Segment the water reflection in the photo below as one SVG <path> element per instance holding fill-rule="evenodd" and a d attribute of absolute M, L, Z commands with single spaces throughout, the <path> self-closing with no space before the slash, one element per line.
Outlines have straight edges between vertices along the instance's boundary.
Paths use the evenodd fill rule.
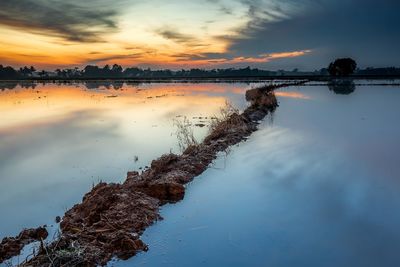
<path fill-rule="evenodd" d="M 399 181 L 400 167 L 398 159 L 400 128 L 398 122 L 400 91 L 391 88 L 363 86 L 360 92 L 344 99 L 335 97 L 324 86 L 285 88 L 278 91 L 280 106 L 273 118 L 273 125 L 265 123 L 248 141 L 234 148 L 227 158 L 220 158 L 215 165 L 189 185 L 185 200 L 175 205 L 163 207 L 162 215 L 165 219 L 146 231 L 144 238 L 151 250 L 128 261 L 114 264 L 124 266 L 308 266 L 399 266 L 400 234 L 398 230 L 400 216 L 397 210 L 400 203 Z M 170 119 L 185 115 L 190 118 L 206 117 L 218 111 L 227 98 L 238 106 L 244 106 L 244 86 L 232 84 L 150 84 L 124 88 L 112 93 L 107 90 L 88 90 L 82 84 L 65 88 L 52 85 L 40 86 L 34 90 L 20 89 L 0 94 L 2 120 L 0 124 L 0 213 L 2 217 L 0 225 L 0 237 L 16 234 L 22 228 L 52 222 L 53 218 L 78 201 L 94 180 L 121 181 L 128 169 L 137 169 L 148 164 L 154 158 L 174 147 L 176 140 L 171 134 L 174 130 Z"/>
<path fill-rule="evenodd" d="M 43 86 L 47 85 L 62 86 L 84 85 L 88 89 L 98 89 L 102 88 L 110 90 L 112 89 L 117 90 L 121 89 L 124 85 L 129 86 L 138 86 L 143 83 L 131 81 L 127 82 L 121 81 L 113 81 L 109 80 L 101 81 L 89 81 L 77 82 L 72 80 L 70 81 L 56 81 L 52 82 L 30 81 L 0 81 L 0 91 L 8 90 L 12 90 L 17 88 L 34 89 L 38 86 L 42 85 Z"/>
<path fill-rule="evenodd" d="M 277 84 L 285 81 L 279 80 L 259 80 L 245 79 L 241 81 L 236 80 L 222 79 L 212 79 L 208 81 L 207 79 L 202 79 L 198 80 L 192 79 L 187 80 L 85 80 L 81 81 L 69 80 L 40 81 L 0 81 L 0 90 L 11 90 L 15 89 L 19 87 L 29 89 L 35 89 L 37 85 L 73 86 L 80 85 L 84 85 L 88 89 L 96 89 L 121 90 L 124 86 L 131 87 L 136 87 L 150 83 L 155 84 L 200 84 L 213 84 L 218 85 L 218 84 L 223 86 L 227 84 L 240 84 L 244 87 L 248 86 L 252 84 Z"/>
<path fill-rule="evenodd" d="M 23 84 L 19 83 L 15 89 L 0 91 L 0 112 L 2 116 L 0 123 L 0 213 L 2 217 L 0 224 L 0 238 L 16 234 L 23 228 L 53 223 L 55 216 L 60 215 L 74 204 L 80 201 L 85 192 L 89 191 L 93 183 L 97 183 L 101 180 L 109 182 L 122 182 L 128 170 L 141 170 L 154 159 L 167 152 L 179 152 L 178 143 L 174 134 L 176 130 L 173 124 L 173 119 L 185 116 L 193 122 L 207 124 L 207 119 L 216 115 L 227 100 L 242 109 L 247 105 L 241 92 L 245 90 L 246 84 L 130 84 L 124 83 L 121 89 L 111 91 L 107 89 L 121 84 L 100 83 L 89 90 L 86 84 L 78 83 L 57 84 L 53 83 L 43 83 Z M 201 140 L 208 132 L 208 127 L 194 127 L 195 138 Z M 4 88 L 14 86 L 0 83 Z"/>
<path fill-rule="evenodd" d="M 307 100 L 311 99 L 311 97 L 304 94 L 300 92 L 286 91 L 278 91 L 274 94 L 278 97 L 290 98 L 301 99 Z"/>
<path fill-rule="evenodd" d="M 29 89 L 35 89 L 37 85 L 37 83 L 32 81 L 9 81 L 5 82 L 0 82 L 0 89 L 1 91 L 8 90 L 12 90 L 16 88 L 18 86 L 22 88 Z"/>
<path fill-rule="evenodd" d="M 108 89 L 112 89 L 117 90 L 121 89 L 124 85 L 125 83 L 122 81 L 85 81 L 84 83 L 87 89 L 98 89 L 101 87 Z M 136 83 L 130 82 L 126 84 L 129 86 L 133 86 L 140 85 L 140 83 Z"/>
<path fill-rule="evenodd" d="M 398 122 L 400 90 L 384 87 L 362 86 L 359 94 L 343 99 L 329 93 L 326 86 L 301 86 L 297 88 L 283 88 L 278 91 L 284 93 L 279 98 L 280 106 L 275 113 L 273 126 L 266 119 L 248 141 L 234 148 L 229 156 L 219 158 L 214 167 L 209 169 L 193 182 L 186 191 L 185 200 L 175 205 L 163 207 L 162 215 L 165 219 L 147 230 L 144 235 L 144 240 L 149 246 L 149 251 L 125 262 L 116 262 L 115 266 L 271 266 L 369 266 L 400 267 L 400 233 L 398 229 L 400 214 L 397 210 L 400 203 L 400 167 L 398 161 L 400 126 Z M 305 97 L 291 97 L 295 91 Z"/>
<path fill-rule="evenodd" d="M 340 79 L 336 79 L 329 82 L 328 85 L 329 90 L 334 92 L 335 94 L 348 95 L 354 92 L 356 88 L 356 86 L 353 80 Z"/>

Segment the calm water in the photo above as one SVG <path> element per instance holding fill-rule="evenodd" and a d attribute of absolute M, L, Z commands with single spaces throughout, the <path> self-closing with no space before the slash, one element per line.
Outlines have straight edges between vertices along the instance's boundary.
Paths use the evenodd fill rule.
<path fill-rule="evenodd" d="M 150 164 L 152 160 L 170 151 L 179 153 L 178 144 L 175 133 L 177 129 L 174 120 L 182 120 L 185 115 L 193 124 L 206 123 L 210 116 L 217 115 L 227 100 L 242 108 L 246 105 L 243 94 L 248 85 L 244 84 L 152 84 L 112 86 L 93 83 L 61 85 L 51 84 L 36 84 L 33 89 L 30 84 L 23 84 L 24 87 L 0 83 L 0 127 L 0 239 L 5 236 L 16 235 L 22 228 L 54 223 L 55 216 L 61 215 L 74 204 L 80 202 L 84 193 L 88 192 L 94 183 L 101 181 L 120 182 L 125 180 L 127 170 L 138 170 Z M 199 140 L 208 132 L 207 127 L 195 127 L 194 131 Z"/>
<path fill-rule="evenodd" d="M 400 211 L 400 167 L 399 163 L 400 137 L 400 86 L 370 86 L 360 85 L 343 90 L 321 84 L 287 88 L 277 92 L 280 105 L 274 115 L 266 119 L 248 141 L 233 148 L 228 156 L 221 155 L 212 167 L 190 184 L 184 202 L 163 207 L 162 215 L 165 219 L 147 230 L 142 238 L 151 249 L 126 262 L 113 262 L 110 266 L 350 266 L 400 266 Z M 227 99 L 243 109 L 246 105 L 243 94 L 248 84 L 177 84 L 125 85 L 121 89 L 91 88 L 81 84 L 67 86 L 45 85 L 30 89 L 17 88 L 0 92 L 0 108 L 2 116 L 0 123 L 0 210 L 2 217 L 0 224 L 0 237 L 16 233 L 23 227 L 48 223 L 81 198 L 94 181 L 122 181 L 127 170 L 139 169 L 163 153 L 178 150 L 173 119 L 185 115 L 195 122 L 217 113 Z M 208 131 L 204 128 L 195 127 L 196 134 L 200 139 Z"/>
<path fill-rule="evenodd" d="M 214 166 L 189 185 L 185 200 L 177 204 L 164 207 L 161 213 L 165 219 L 146 231 L 143 239 L 150 245 L 150 250 L 126 262 L 119 262 L 109 265 L 124 266 L 348 266 L 400 266 L 400 212 L 398 208 L 400 204 L 400 123 L 400 87 L 359 86 L 350 94 L 336 94 L 325 86 L 305 86 L 278 91 L 280 106 L 272 118 L 267 119 L 249 141 L 234 148 L 227 158 L 221 156 Z"/>

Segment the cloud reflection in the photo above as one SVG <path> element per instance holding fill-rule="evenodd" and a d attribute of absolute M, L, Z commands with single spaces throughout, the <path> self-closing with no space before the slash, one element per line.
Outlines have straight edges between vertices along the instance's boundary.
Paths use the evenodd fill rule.
<path fill-rule="evenodd" d="M 276 91 L 275 94 L 276 96 L 281 97 L 289 98 L 300 99 L 308 100 L 312 98 L 311 97 L 302 93 L 298 92 L 279 91 Z"/>

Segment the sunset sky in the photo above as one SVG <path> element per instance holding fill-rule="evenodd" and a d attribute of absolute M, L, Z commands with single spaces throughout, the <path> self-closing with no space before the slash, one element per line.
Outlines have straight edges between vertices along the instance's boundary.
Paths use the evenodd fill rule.
<path fill-rule="evenodd" d="M 95 64 L 100 65 L 117 63 L 125 67 L 132 66 L 175 69 L 197 67 L 205 68 L 250 66 L 268 69 L 288 69 L 297 68 L 307 70 L 325 67 L 328 62 L 337 57 L 351 56 L 356 59 L 361 67 L 372 66 L 400 66 L 400 19 L 397 13 L 400 9 L 400 1 L 394 0 L 240 0 L 112 0 L 1 0 L 0 17 L 0 64 L 13 66 L 32 65 L 47 69 Z"/>

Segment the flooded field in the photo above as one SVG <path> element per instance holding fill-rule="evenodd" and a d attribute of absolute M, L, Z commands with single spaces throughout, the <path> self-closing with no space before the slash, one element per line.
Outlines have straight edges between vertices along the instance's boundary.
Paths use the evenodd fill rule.
<path fill-rule="evenodd" d="M 2 219 L 0 225 L 0 238 L 19 233 L 22 228 L 54 223 L 55 216 L 60 216 L 74 204 L 79 202 L 84 194 L 100 181 L 113 182 L 120 182 L 124 180 L 128 170 L 140 170 L 149 165 L 151 161 L 168 152 L 180 153 L 177 139 L 175 122 L 187 117 L 194 126 L 194 134 L 200 140 L 207 134 L 210 117 L 217 115 L 228 100 L 238 107 L 244 108 L 246 104 L 243 94 L 248 85 L 244 84 L 170 84 L 112 85 L 91 82 L 63 85 L 51 84 L 35 84 L 33 89 L 31 85 L 25 87 L 3 84 L 0 94 L 0 184 L 0 212 Z"/>
<path fill-rule="evenodd" d="M 400 111 L 400 88 L 395 81 L 391 86 L 369 85 L 367 80 L 344 86 L 319 83 L 308 86 L 297 86 L 280 89 L 276 92 L 280 105 L 276 112 L 265 119 L 248 141 L 232 148 L 228 155 L 221 154 L 216 163 L 188 186 L 184 200 L 176 204 L 164 206 L 161 213 L 165 220 L 158 222 L 147 230 L 141 239 L 149 245 L 149 251 L 126 261 L 114 261 L 109 266 L 378 266 L 399 266 L 400 258 L 397 252 L 400 248 L 400 213 L 396 211 L 400 201 L 399 175 L 400 126 L 397 122 Z M 119 85 L 78 83 L 68 85 L 38 84 L 33 88 L 2 86 L 0 93 L 0 110 L 2 117 L 0 124 L 0 237 L 15 235 L 24 227 L 34 227 L 45 224 L 52 225 L 56 216 L 61 216 L 99 181 L 122 182 L 128 170 L 142 170 L 154 159 L 167 152 L 179 153 L 175 121 L 186 117 L 193 123 L 195 136 L 200 140 L 208 133 L 207 124 L 228 101 L 240 109 L 246 108 L 244 93 L 251 85 L 244 83 L 192 84 L 188 83 Z"/>
<path fill-rule="evenodd" d="M 194 181 L 189 187 L 184 202 L 164 207 L 161 214 L 165 219 L 147 230 L 142 238 L 149 246 L 149 251 L 126 262 L 115 262 L 109 266 L 306 266 L 400 266 L 400 233 L 398 229 L 400 214 L 397 208 L 400 204 L 400 167 L 398 163 L 400 147 L 400 126 L 397 122 L 400 111 L 400 88 L 395 86 L 356 86 L 351 94 L 336 94 L 325 85 L 280 89 L 277 93 L 280 105 L 275 114 L 264 121 L 248 141 L 234 148 L 227 157 L 221 156 L 215 165 Z"/>

